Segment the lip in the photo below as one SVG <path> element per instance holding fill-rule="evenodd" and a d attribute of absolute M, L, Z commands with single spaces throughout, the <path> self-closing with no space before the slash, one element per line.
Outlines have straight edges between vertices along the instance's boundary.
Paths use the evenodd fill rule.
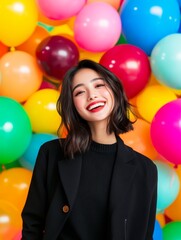
<path fill-rule="evenodd" d="M 105 101 L 95 101 L 91 103 L 86 107 L 87 111 L 91 106 L 96 104 L 99 103 L 105 103 Z"/>

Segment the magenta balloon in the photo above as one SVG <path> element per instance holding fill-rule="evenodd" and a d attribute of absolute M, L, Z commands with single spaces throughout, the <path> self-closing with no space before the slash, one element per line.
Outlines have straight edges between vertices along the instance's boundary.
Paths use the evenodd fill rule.
<path fill-rule="evenodd" d="M 151 72 L 150 62 L 149 61 L 148 57 L 144 51 L 137 47 L 133 45 L 129 44 L 119 44 L 110 49 L 103 54 L 100 60 L 100 64 L 107 68 L 115 74 L 116 74 L 123 84 L 124 88 L 128 98 L 132 98 L 138 94 L 146 85 L 148 83 Z"/>
<path fill-rule="evenodd" d="M 36 55 L 38 63 L 44 74 L 46 76 L 51 79 L 59 80 L 63 80 L 62 79 L 67 70 L 73 66 L 76 65 L 79 59 L 79 52 L 76 45 L 70 40 L 64 37 L 60 36 L 50 36 L 46 38 L 38 45 L 38 46 L 36 50 Z"/>
<path fill-rule="evenodd" d="M 157 151 L 170 162 L 176 164 L 181 164 L 181 99 L 176 99 L 166 104 L 158 110 L 153 119 L 151 123 L 150 132 L 151 130 L 151 138 L 154 146 Z"/>

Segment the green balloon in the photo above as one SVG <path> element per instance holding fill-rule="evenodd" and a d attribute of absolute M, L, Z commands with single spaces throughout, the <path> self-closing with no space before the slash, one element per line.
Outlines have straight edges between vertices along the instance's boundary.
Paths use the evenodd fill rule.
<path fill-rule="evenodd" d="M 167 223 L 163 228 L 163 239 L 166 240 L 181 240 L 181 221 L 174 221 Z"/>
<path fill-rule="evenodd" d="M 0 99 L 0 164 L 7 164 L 12 162 L 18 159 L 24 153 L 28 146 L 30 142 L 32 134 L 32 130 L 30 120 L 27 114 L 22 105 L 18 102 L 10 98 L 1 96 Z"/>

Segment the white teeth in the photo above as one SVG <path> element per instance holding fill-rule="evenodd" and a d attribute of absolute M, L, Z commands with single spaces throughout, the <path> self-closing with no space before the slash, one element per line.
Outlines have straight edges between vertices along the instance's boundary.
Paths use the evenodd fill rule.
<path fill-rule="evenodd" d="M 98 102 L 100 103 L 95 103 L 95 104 L 90 106 L 88 109 L 89 110 L 91 110 L 98 107 L 103 106 L 106 104 L 102 102 Z"/>

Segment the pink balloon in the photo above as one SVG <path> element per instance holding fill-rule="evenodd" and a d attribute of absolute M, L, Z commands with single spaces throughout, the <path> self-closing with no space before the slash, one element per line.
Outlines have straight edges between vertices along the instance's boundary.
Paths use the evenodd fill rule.
<path fill-rule="evenodd" d="M 177 99 L 175 100 L 170 102 L 166 104 L 158 110 L 154 117 L 152 121 L 150 130 L 151 132 L 151 138 L 154 146 L 157 151 L 170 162 L 176 164 L 181 164 L 181 99 Z"/>
<path fill-rule="evenodd" d="M 88 0 L 37 0 L 39 7 L 42 12 L 47 18 L 57 20 L 61 20 L 66 19 L 70 17 L 74 16 L 79 12 L 86 2 Z"/>
<path fill-rule="evenodd" d="M 75 39 L 79 46 L 88 51 L 95 52 L 102 52 L 107 50 L 114 46 L 117 42 L 120 36 L 122 26 L 120 17 L 118 13 L 115 8 L 113 8 L 110 4 L 102 2 L 94 2 L 84 6 L 81 11 L 77 15 L 74 24 L 74 29 Z"/>

